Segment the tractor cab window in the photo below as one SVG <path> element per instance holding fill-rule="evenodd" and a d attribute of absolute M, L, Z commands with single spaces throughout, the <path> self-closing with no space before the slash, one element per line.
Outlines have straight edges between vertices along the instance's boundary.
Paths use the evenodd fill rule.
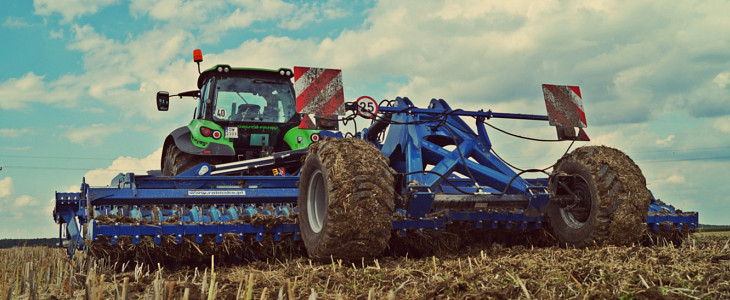
<path fill-rule="evenodd" d="M 269 122 L 284 123 L 296 114 L 296 107 L 289 83 L 280 81 L 237 77 L 226 77 L 217 79 L 215 86 L 215 104 L 212 113 L 214 120 L 219 121 L 246 122 Z"/>
<path fill-rule="evenodd" d="M 210 100 L 209 91 L 209 86 L 211 82 L 209 79 L 202 87 L 201 89 L 199 103 L 197 109 L 197 118 L 200 119 L 205 119 L 207 111 L 206 110 L 206 106 L 207 108 L 206 101 Z"/>

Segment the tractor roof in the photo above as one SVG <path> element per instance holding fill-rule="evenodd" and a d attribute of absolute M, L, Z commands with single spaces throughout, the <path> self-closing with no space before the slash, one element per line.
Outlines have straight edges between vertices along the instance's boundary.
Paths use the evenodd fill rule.
<path fill-rule="evenodd" d="M 231 76 L 261 77 L 269 79 L 276 78 L 282 78 L 289 79 L 293 77 L 293 73 L 291 69 L 287 68 L 279 68 L 278 70 L 257 68 L 235 68 L 225 64 L 219 64 L 202 72 L 199 77 L 197 82 L 198 88 L 202 88 L 204 82 L 207 78 L 222 73 Z"/>

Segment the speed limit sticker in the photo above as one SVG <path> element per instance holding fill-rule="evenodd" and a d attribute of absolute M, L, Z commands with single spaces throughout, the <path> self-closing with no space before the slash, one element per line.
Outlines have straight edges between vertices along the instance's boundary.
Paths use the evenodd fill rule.
<path fill-rule="evenodd" d="M 355 103 L 357 107 L 357 113 L 361 116 L 367 118 L 374 118 L 378 111 L 378 106 L 376 101 L 372 98 L 368 96 L 362 96 L 357 99 Z"/>
<path fill-rule="evenodd" d="M 217 108 L 216 112 L 216 116 L 221 119 L 226 118 L 227 114 L 227 112 L 225 108 Z"/>

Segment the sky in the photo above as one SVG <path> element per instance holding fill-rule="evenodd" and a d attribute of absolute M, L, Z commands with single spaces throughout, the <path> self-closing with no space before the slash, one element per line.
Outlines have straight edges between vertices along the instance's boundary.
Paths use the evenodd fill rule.
<path fill-rule="evenodd" d="M 221 63 L 242 67 L 271 68 L 309 66 L 342 69 L 346 102 L 367 95 L 379 100 L 407 96 L 418 106 L 426 106 L 431 98 L 443 98 L 454 108 L 546 115 L 541 84 L 579 85 L 591 140 L 574 145 L 604 145 L 621 149 L 639 164 L 655 197 L 686 211 L 698 211 L 703 224 L 730 224 L 730 96 L 730 4 L 726 1 L 546 1 L 406 1 L 157 0 L 36 0 L 32 1 L 6 1 L 0 14 L 0 56 L 3 62 L 0 83 L 0 238 L 56 237 L 58 230 L 52 219 L 54 192 L 78 192 L 83 177 L 92 185 L 107 185 L 115 174 L 159 169 L 162 143 L 171 130 L 188 123 L 194 111 L 193 101 L 173 99 L 169 112 L 157 112 L 153 101 L 157 90 L 179 92 L 196 89 L 197 68 L 192 59 L 193 48 L 204 51 L 203 69 Z M 543 168 L 559 160 L 569 143 L 544 143 L 520 140 L 489 129 L 496 153 L 520 168 Z M 543 121 L 489 120 L 492 125 L 529 137 L 555 139 L 555 130 Z"/>

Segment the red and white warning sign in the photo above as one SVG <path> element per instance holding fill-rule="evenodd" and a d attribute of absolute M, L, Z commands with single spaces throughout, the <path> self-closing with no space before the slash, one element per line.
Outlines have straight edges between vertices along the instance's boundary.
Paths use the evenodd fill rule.
<path fill-rule="evenodd" d="M 345 113 L 343 85 L 342 82 L 342 73 L 340 69 L 332 69 L 301 67 L 294 67 L 294 85 L 296 96 L 297 113 L 303 114 L 302 121 L 299 126 L 300 129 L 317 129 L 313 119 L 314 115 L 329 116 L 343 115 Z"/>
<path fill-rule="evenodd" d="M 582 103 L 580 88 L 577 86 L 566 86 L 543 84 L 543 91 L 548 114 L 549 124 L 553 126 L 586 128 L 587 124 L 585 114 Z"/>

